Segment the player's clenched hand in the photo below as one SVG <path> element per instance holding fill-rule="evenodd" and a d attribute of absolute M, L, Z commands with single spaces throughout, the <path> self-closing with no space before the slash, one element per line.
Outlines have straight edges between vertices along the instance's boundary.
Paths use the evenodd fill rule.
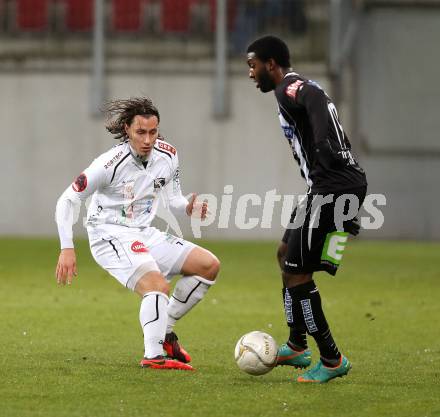
<path fill-rule="evenodd" d="M 361 227 L 359 221 L 357 217 L 354 217 L 354 218 L 345 222 L 344 221 L 343 228 L 344 226 L 344 231 L 349 233 L 354 236 L 356 236 L 359 234 L 360 228 Z"/>
<path fill-rule="evenodd" d="M 56 273 L 57 283 L 63 285 L 72 283 L 73 276 L 77 276 L 76 261 L 76 257 L 75 252 L 73 248 L 62 249 L 59 256 L 58 263 L 56 269 Z"/>
<path fill-rule="evenodd" d="M 199 217 L 203 220 L 206 219 L 207 215 L 209 214 L 208 205 L 207 201 L 200 202 L 196 200 L 198 194 L 194 193 L 193 193 L 186 208 L 186 212 L 188 216 L 192 216 Z"/>

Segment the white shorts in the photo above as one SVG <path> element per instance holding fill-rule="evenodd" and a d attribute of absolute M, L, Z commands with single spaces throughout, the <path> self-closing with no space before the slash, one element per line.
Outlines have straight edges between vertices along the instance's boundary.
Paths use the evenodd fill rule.
<path fill-rule="evenodd" d="M 129 229 L 125 227 L 116 227 L 108 228 L 104 227 L 88 228 L 90 249 L 95 261 L 119 281 L 123 285 L 130 289 L 134 290 L 138 280 L 148 272 L 156 271 L 161 272 L 169 281 L 175 275 L 180 274 L 181 269 L 189 253 L 196 245 L 188 241 L 160 231 L 153 227 L 142 229 Z"/>

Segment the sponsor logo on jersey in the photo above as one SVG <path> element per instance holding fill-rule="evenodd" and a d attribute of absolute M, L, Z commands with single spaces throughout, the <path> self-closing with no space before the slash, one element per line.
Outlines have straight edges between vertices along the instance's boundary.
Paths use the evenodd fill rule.
<path fill-rule="evenodd" d="M 159 177 L 161 178 L 158 178 L 154 179 L 154 189 L 160 188 L 165 186 L 165 178 Z"/>
<path fill-rule="evenodd" d="M 303 84 L 304 83 L 302 80 L 298 80 L 294 82 L 287 86 L 285 91 L 287 95 L 295 99 L 296 99 L 296 95 L 299 89 Z"/>
<path fill-rule="evenodd" d="M 287 126 L 283 125 L 284 126 L 281 126 L 284 132 L 285 137 L 288 139 L 293 139 L 294 135 L 294 131 L 292 127 L 291 126 Z"/>
<path fill-rule="evenodd" d="M 177 193 L 180 187 L 180 172 L 179 168 L 177 168 L 173 176 L 173 190 L 176 194 Z"/>
<path fill-rule="evenodd" d="M 112 159 L 105 164 L 104 167 L 106 169 L 110 168 L 123 154 L 123 151 L 120 151 L 119 153 L 115 155 Z"/>
<path fill-rule="evenodd" d="M 139 241 L 134 241 L 131 246 L 131 250 L 135 253 L 144 253 L 148 252 L 148 250 L 144 243 L 143 243 Z"/>
<path fill-rule="evenodd" d="M 158 141 L 158 147 L 161 149 L 171 153 L 174 155 L 176 155 L 176 149 L 172 146 L 166 143 Z"/>
<path fill-rule="evenodd" d="M 149 214 L 151 213 L 153 205 L 153 201 L 155 200 L 152 199 L 150 199 L 146 201 L 146 203 L 144 213 Z"/>
<path fill-rule="evenodd" d="M 73 190 L 77 192 L 82 192 L 86 189 L 87 185 L 87 178 L 85 174 L 83 173 L 82 173 L 77 177 L 72 185 Z"/>

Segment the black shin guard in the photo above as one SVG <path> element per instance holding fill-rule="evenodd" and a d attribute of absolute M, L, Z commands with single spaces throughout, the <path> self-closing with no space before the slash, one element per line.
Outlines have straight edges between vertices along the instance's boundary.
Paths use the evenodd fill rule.
<path fill-rule="evenodd" d="M 306 329 L 301 317 L 296 319 L 293 312 L 293 305 L 291 296 L 289 291 L 287 288 L 283 288 L 283 298 L 286 320 L 287 324 L 290 329 L 290 333 L 288 343 L 294 350 L 303 350 L 307 349 Z"/>
<path fill-rule="evenodd" d="M 302 325 L 306 330 L 315 340 L 320 351 L 320 355 L 324 365 L 333 366 L 339 362 L 341 355 L 333 339 L 321 305 L 321 298 L 318 290 L 313 280 L 311 281 L 288 289 L 292 305 L 293 316 L 297 320 L 301 319 Z"/>

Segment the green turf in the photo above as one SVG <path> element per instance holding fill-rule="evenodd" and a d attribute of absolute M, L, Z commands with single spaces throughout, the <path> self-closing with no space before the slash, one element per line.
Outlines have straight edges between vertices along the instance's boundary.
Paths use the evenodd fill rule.
<path fill-rule="evenodd" d="M 77 248 L 79 276 L 70 288 L 57 288 L 53 274 L 58 251 L 56 240 L 32 240 L 4 239 L 0 242 L 0 417 L 127 416 L 273 417 L 286 416 L 316 417 L 343 416 L 440 416 L 440 380 L 439 305 L 440 285 L 439 244 L 388 242 L 351 242 L 346 250 L 342 268 L 335 279 L 321 273 L 317 277 L 326 313 L 336 340 L 354 366 L 349 376 L 320 386 L 298 384 L 293 381 L 299 371 L 279 367 L 263 377 L 251 377 L 239 371 L 233 360 L 234 345 L 241 335 L 253 329 L 270 332 L 281 344 L 287 336 L 281 302 L 280 280 L 274 257 L 276 243 L 207 242 L 206 246 L 215 252 L 222 261 L 222 272 L 219 281 L 200 305 L 179 323 L 176 329 L 184 345 L 194 358 L 195 373 L 155 371 L 140 369 L 137 364 L 142 355 L 142 338 L 138 318 L 138 299 L 96 266 L 89 253 L 86 242 L 80 242 Z M 311 340 L 314 361 L 318 356 L 316 348 Z"/>

